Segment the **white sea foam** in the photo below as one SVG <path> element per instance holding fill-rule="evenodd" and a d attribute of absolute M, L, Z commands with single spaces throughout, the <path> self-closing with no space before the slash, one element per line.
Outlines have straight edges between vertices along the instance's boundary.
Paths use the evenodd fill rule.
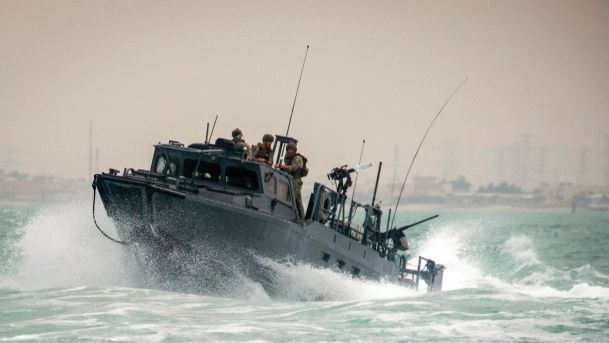
<path fill-rule="evenodd" d="M 10 261 L 18 264 L 17 271 L 1 281 L 3 286 L 24 290 L 65 287 L 71 287 L 83 285 L 123 285 L 127 284 L 128 277 L 123 264 L 123 253 L 120 247 L 104 238 L 98 233 L 92 223 L 90 206 L 83 202 L 77 203 L 53 205 L 42 209 L 23 229 L 23 236 L 18 245 L 20 253 L 16 261 Z M 101 224 L 111 232 L 115 232 L 113 226 L 106 216 L 98 215 Z"/>
<path fill-rule="evenodd" d="M 443 278 L 443 290 L 454 290 L 466 288 L 478 288 L 483 283 L 488 283 L 489 277 L 483 277 L 481 270 L 465 256 L 462 253 L 464 241 L 463 228 L 451 226 L 445 226 L 433 230 L 428 237 L 421 242 L 417 253 L 424 257 L 431 258 L 446 267 Z"/>
<path fill-rule="evenodd" d="M 538 261 L 537 255 L 534 249 L 534 245 L 532 239 L 525 235 L 518 235 L 510 237 L 504 244 L 502 248 L 503 252 L 509 254 L 516 260 L 520 262 L 530 262 L 534 263 Z"/>
<path fill-rule="evenodd" d="M 598 286 L 590 285 L 586 283 L 580 283 L 565 291 L 556 289 L 548 286 L 526 286 L 512 285 L 507 288 L 514 292 L 522 293 L 530 296 L 537 297 L 573 298 L 577 299 L 592 298 L 598 298 L 609 299 L 609 288 Z"/>
<path fill-rule="evenodd" d="M 75 203 L 54 205 L 43 209 L 22 229 L 24 233 L 19 245 L 21 255 L 17 272 L 0 281 L 0 286 L 25 290 L 83 286 L 133 286 L 132 271 L 125 262 L 130 259 L 121 247 L 102 237 L 92 224 L 90 204 L 86 201 Z M 419 242 L 418 254 L 431 258 L 447 267 L 444 276 L 443 289 L 447 291 L 471 288 L 490 288 L 536 297 L 581 298 L 609 298 L 609 288 L 579 282 L 566 291 L 547 286 L 548 281 L 569 277 L 568 272 L 555 270 L 547 266 L 542 266 L 530 274 L 516 280 L 490 274 L 484 271 L 472 257 L 466 254 L 472 231 L 484 230 L 484 227 L 458 227 L 453 224 L 433 228 L 428 235 Z M 275 283 L 273 297 L 289 300 L 334 300 L 341 301 L 401 298 L 425 294 L 424 290 L 414 291 L 389 282 L 362 280 L 332 270 L 314 267 L 306 264 L 285 264 L 265 259 L 264 263 L 273 270 Z M 500 250 L 522 264 L 510 272 L 515 273 L 531 264 L 540 264 L 535 249 L 534 241 L 528 236 L 521 234 L 507 238 Z M 258 283 L 244 279 L 243 294 L 234 296 L 249 299 L 268 299 L 267 294 Z M 98 222 L 111 234 L 115 234 L 114 225 L 98 207 Z"/>
<path fill-rule="evenodd" d="M 609 288 L 582 283 L 576 284 L 568 290 L 561 290 L 548 286 L 548 282 L 567 277 L 568 272 L 558 270 L 546 265 L 542 265 L 537 256 L 533 240 L 525 235 L 513 236 L 506 240 L 502 247 L 502 251 L 521 264 L 509 273 L 516 274 L 524 268 L 537 265 L 537 270 L 519 280 L 504 281 L 500 276 L 485 273 L 463 251 L 464 245 L 468 240 L 466 236 L 473 234 L 453 226 L 436 227 L 421 243 L 419 254 L 426 257 L 431 257 L 437 262 L 443 264 L 447 267 L 444 274 L 443 290 L 448 291 L 469 288 L 493 288 L 509 293 L 517 293 L 535 297 L 582 298 L 609 298 Z"/>
<path fill-rule="evenodd" d="M 26 342 L 31 342 L 38 341 L 42 340 L 42 336 L 37 334 L 28 334 L 24 335 L 19 335 L 12 337 L 8 338 L 4 338 L 0 337 L 0 342 L 2 341 L 21 342 L 21 341 Z"/>
<path fill-rule="evenodd" d="M 387 299 L 413 296 L 426 293 L 423 291 L 418 292 L 387 281 L 376 281 L 359 279 L 346 274 L 325 268 L 320 268 L 305 264 L 281 263 L 264 258 L 259 258 L 260 262 L 273 270 L 275 274 L 273 278 L 275 298 L 300 301 L 323 300 L 358 300 Z"/>

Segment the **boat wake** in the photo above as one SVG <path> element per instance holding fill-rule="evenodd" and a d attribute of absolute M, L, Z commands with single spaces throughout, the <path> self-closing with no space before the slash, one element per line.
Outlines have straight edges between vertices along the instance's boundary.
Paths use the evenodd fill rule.
<path fill-rule="evenodd" d="M 359 279 L 348 274 L 325 268 L 321 268 L 302 263 L 296 264 L 291 261 L 274 261 L 267 258 L 257 257 L 258 262 L 268 268 L 272 274 L 270 287 L 265 287 L 273 299 L 296 301 L 339 301 L 385 299 L 407 297 L 425 293 L 425 291 L 418 291 L 397 285 L 390 282 Z"/>

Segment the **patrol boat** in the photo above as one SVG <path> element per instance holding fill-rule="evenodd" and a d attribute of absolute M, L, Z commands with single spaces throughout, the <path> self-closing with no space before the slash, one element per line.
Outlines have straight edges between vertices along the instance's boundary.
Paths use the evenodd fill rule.
<path fill-rule="evenodd" d="M 95 223 L 98 229 L 107 237 L 119 243 L 145 248 L 156 256 L 142 258 L 147 267 L 160 265 L 172 259 L 171 265 L 162 268 L 155 276 L 170 278 L 179 270 L 192 270 L 192 265 L 198 265 L 197 273 L 206 274 L 205 282 L 221 288 L 225 283 L 218 278 L 235 270 L 261 283 L 267 289 L 272 289 L 273 278 L 266 271 L 261 259 L 302 263 L 333 269 L 358 277 L 370 279 L 383 279 L 416 288 L 424 281 L 429 291 L 441 291 L 444 267 L 430 259 L 419 257 L 414 266 L 407 265 L 406 256 L 397 252 L 409 249 L 404 230 L 438 216 L 437 215 L 407 226 L 381 229 L 383 211 L 377 206 L 351 201 L 347 206 L 347 190 L 352 185 L 351 176 L 359 169 L 343 166 L 332 169 L 326 176 L 335 183 L 333 188 L 316 181 L 306 209 L 305 219 L 299 218 L 294 196 L 294 179 L 288 174 L 266 164 L 244 159 L 243 151 L 231 140 L 219 138 L 214 142 L 196 143 L 186 146 L 176 141 L 155 145 L 150 170 L 125 168 L 121 174 L 116 170 L 94 175 L 93 188 L 93 215 L 95 220 L 95 191 L 99 193 L 107 213 L 115 224 L 120 239 L 111 238 Z M 283 158 L 286 144 L 298 142 L 295 138 L 277 135 L 272 149 L 277 153 L 276 162 Z M 363 210 L 363 221 L 356 223 L 354 213 L 359 209 Z M 187 257 L 171 258 L 175 251 L 188 252 Z"/>

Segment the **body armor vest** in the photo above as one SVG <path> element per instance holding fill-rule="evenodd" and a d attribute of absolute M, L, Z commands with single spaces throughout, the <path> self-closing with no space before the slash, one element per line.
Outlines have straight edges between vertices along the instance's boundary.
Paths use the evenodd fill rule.
<path fill-rule="evenodd" d="M 271 157 L 272 153 L 272 149 L 267 149 L 265 145 L 262 143 L 258 143 L 257 145 L 258 149 L 256 154 L 257 155 L 253 157 L 256 159 L 258 158 L 262 158 L 266 161 L 270 162 Z"/>

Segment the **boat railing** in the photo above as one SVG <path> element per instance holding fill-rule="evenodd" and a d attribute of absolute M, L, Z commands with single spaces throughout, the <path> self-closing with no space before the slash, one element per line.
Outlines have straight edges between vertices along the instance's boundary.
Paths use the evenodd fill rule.
<path fill-rule="evenodd" d="M 406 256 L 400 254 L 398 261 L 398 265 L 400 268 L 400 272 L 399 281 L 418 290 L 421 279 L 426 283 L 428 291 L 441 291 L 442 286 L 444 266 L 436 263 L 432 260 L 421 256 L 419 256 L 417 267 L 415 270 L 407 267 L 406 260 Z"/>

